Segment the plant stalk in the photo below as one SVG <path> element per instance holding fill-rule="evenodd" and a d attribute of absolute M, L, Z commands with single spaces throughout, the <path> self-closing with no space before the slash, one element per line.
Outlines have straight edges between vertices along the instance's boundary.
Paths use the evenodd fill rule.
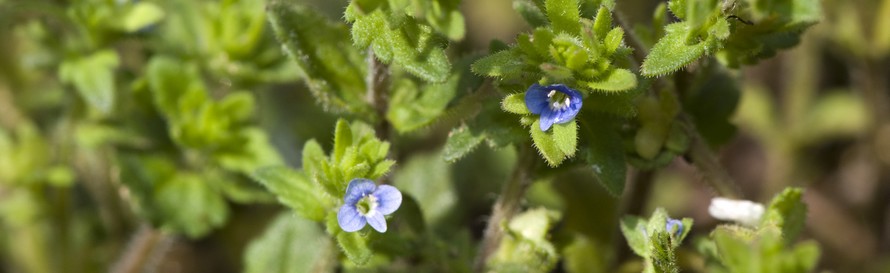
<path fill-rule="evenodd" d="M 504 225 L 515 215 L 519 208 L 524 195 L 531 182 L 529 170 L 534 167 L 535 158 L 535 154 L 532 149 L 531 145 L 525 144 L 520 148 L 519 159 L 515 168 L 511 176 L 502 189 L 502 193 L 497 200 L 492 209 L 492 214 L 488 221 L 476 258 L 474 265 L 474 272 L 484 272 L 486 266 L 489 258 L 497 249 L 504 235 Z"/>
<path fill-rule="evenodd" d="M 391 126 L 385 117 L 388 110 L 388 96 L 387 92 L 389 88 L 389 70 L 387 65 L 379 61 L 375 56 L 373 50 L 369 48 L 367 51 L 367 56 L 366 60 L 367 66 L 366 87 L 366 99 L 375 112 L 378 119 L 375 129 L 377 137 L 382 140 L 388 140 Z"/>

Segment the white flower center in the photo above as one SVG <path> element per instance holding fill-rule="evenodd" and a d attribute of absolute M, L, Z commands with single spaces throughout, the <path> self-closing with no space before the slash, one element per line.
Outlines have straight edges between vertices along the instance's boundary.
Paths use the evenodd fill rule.
<path fill-rule="evenodd" d="M 569 96 L 561 92 L 555 90 L 551 90 L 547 95 L 549 103 L 549 107 L 553 110 L 560 110 L 564 108 L 568 107 L 571 101 Z"/>
<path fill-rule="evenodd" d="M 370 195 L 366 195 L 356 203 L 356 207 L 357 211 L 363 216 L 364 216 L 377 209 L 378 204 L 376 196 Z"/>

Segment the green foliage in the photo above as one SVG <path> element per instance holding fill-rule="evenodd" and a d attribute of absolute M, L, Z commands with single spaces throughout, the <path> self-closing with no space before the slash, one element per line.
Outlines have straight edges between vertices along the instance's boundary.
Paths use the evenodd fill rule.
<path fill-rule="evenodd" d="M 546 131 L 541 131 L 539 125 L 539 121 L 535 121 L 529 128 L 534 143 L 540 153 L 551 167 L 555 167 L 559 165 L 566 159 L 574 156 L 577 144 L 577 123 L 574 121 L 562 124 L 554 124 L 551 130 Z"/>
<path fill-rule="evenodd" d="M 402 133 L 414 131 L 430 125 L 446 116 L 446 109 L 455 97 L 461 92 L 476 89 L 481 83 L 481 79 L 474 75 L 469 70 L 470 61 L 474 58 L 467 58 L 458 62 L 456 66 L 459 73 L 453 73 L 444 83 L 425 83 L 397 74 L 398 81 L 392 84 L 392 92 L 386 117 L 396 130 Z"/>
<path fill-rule="evenodd" d="M 599 6 L 594 20 L 582 17 L 581 5 L 575 0 L 549 0 L 542 3 L 517 2 L 516 6 L 525 17 L 535 20 L 543 9 L 549 21 L 549 25 L 536 28 L 532 34 L 520 34 L 515 46 L 490 55 L 475 62 L 472 67 L 475 73 L 485 76 L 497 78 L 503 90 L 515 92 L 536 83 L 544 85 L 560 83 L 581 91 L 586 96 L 584 109 L 609 113 L 634 113 L 630 102 L 636 93 L 630 91 L 637 87 L 637 77 L 630 69 L 622 68 L 631 50 L 623 45 L 624 29 L 612 26 L 611 10 L 606 6 Z M 536 119 L 525 106 L 523 94 L 514 93 L 505 97 L 501 104 L 504 111 L 522 115 L 521 123 L 527 126 L 535 145 L 551 167 L 559 166 L 565 159 L 573 157 L 577 148 L 578 136 L 576 123 L 556 124 L 549 132 L 541 132 Z"/>
<path fill-rule="evenodd" d="M 161 8 L 155 4 L 150 2 L 136 2 L 131 5 L 127 5 L 124 9 L 123 14 L 123 20 L 120 21 L 120 29 L 126 32 L 135 32 L 158 22 L 164 18 L 165 14 Z"/>
<path fill-rule="evenodd" d="M 761 224 L 762 227 L 774 227 L 780 229 L 782 237 L 787 242 L 793 242 L 797 237 L 803 228 L 806 220 L 807 206 L 801 201 L 803 190 L 799 188 L 787 188 L 782 192 L 775 196 L 766 211 Z"/>
<path fill-rule="evenodd" d="M 416 76 L 426 81 L 433 82 L 444 82 L 448 77 L 451 67 L 444 50 L 446 41 L 438 36 L 430 25 L 420 23 L 413 17 L 400 16 L 392 11 L 399 7 L 390 6 L 389 1 L 385 2 L 379 1 L 353 1 L 347 8 L 345 15 L 346 20 L 353 23 L 351 31 L 353 41 L 358 48 L 371 48 L 377 58 L 386 63 L 391 63 L 397 65 Z"/>
<path fill-rule="evenodd" d="M 373 250 L 369 246 L 369 236 L 366 234 L 362 234 L 359 232 L 345 232 L 338 226 L 336 213 L 329 213 L 325 220 L 325 224 L 328 234 L 332 236 L 336 241 L 338 245 L 349 261 L 356 265 L 364 265 L 369 262 L 374 254 Z"/>
<path fill-rule="evenodd" d="M 446 218 L 457 203 L 457 196 L 452 184 L 451 169 L 440 153 L 422 154 L 413 157 L 406 161 L 399 172 L 393 177 L 393 185 L 400 189 L 403 194 L 407 194 L 415 198 L 418 202 L 425 222 L 431 226 L 440 228 L 448 223 Z"/>
<path fill-rule="evenodd" d="M 244 254 L 245 272 L 250 273 L 278 272 L 287 273 L 332 272 L 333 268 L 320 267 L 324 265 L 332 266 L 324 260 L 329 258 L 332 246 L 328 238 L 324 236 L 323 232 L 316 223 L 304 220 L 287 213 L 283 213 L 274 220 L 260 237 L 252 241 Z"/>
<path fill-rule="evenodd" d="M 64 82 L 73 84 L 81 97 L 90 105 L 101 112 L 107 114 L 111 112 L 114 106 L 115 96 L 115 84 L 114 75 L 115 69 L 119 64 L 119 59 L 117 54 L 111 50 L 102 50 L 94 53 L 88 56 L 69 59 L 63 62 L 59 67 L 59 78 Z"/>
<path fill-rule="evenodd" d="M 434 0 L 430 1 L 418 0 L 399 0 L 395 1 L 390 1 L 391 5 L 398 6 L 404 6 L 405 12 L 415 18 L 422 19 L 434 29 L 438 33 L 447 37 L 452 40 L 463 40 L 465 33 L 465 20 L 459 10 L 460 0 Z M 403 4 L 410 1 L 409 5 Z M 393 10 L 399 10 L 395 6 Z"/>
<path fill-rule="evenodd" d="M 395 162 L 386 158 L 390 146 L 388 142 L 381 141 L 375 138 L 373 129 L 362 123 L 354 123 L 350 126 L 345 120 L 338 120 L 336 128 L 334 142 L 334 147 L 329 156 L 325 157 L 313 139 L 307 142 L 304 152 L 304 171 L 317 182 L 332 196 L 343 196 L 350 180 L 354 178 L 364 178 L 375 180 L 386 174 Z"/>
<path fill-rule="evenodd" d="M 772 57 L 779 50 L 788 48 L 798 43 L 801 32 L 816 22 L 821 15 L 818 3 L 811 0 L 796 0 L 766 1 L 750 0 L 736 7 L 724 7 L 717 0 L 699 1 L 672 0 L 668 4 L 670 11 L 683 21 L 665 26 L 665 33 L 652 48 L 642 66 L 641 73 L 646 76 L 651 77 L 666 75 L 682 68 L 705 55 L 716 54 L 719 60 L 728 66 L 735 68 L 745 64 L 753 64 L 761 59 Z"/>
<path fill-rule="evenodd" d="M 303 78 L 318 101 L 328 110 L 340 112 L 344 111 L 362 115 L 370 113 L 370 108 L 363 99 L 366 89 L 365 81 L 366 69 L 363 53 L 351 45 L 347 35 L 348 31 L 345 24 L 331 22 L 323 17 L 313 10 L 300 5 L 277 1 L 269 4 L 269 20 L 278 39 L 283 45 L 285 50 L 301 69 Z"/>
<path fill-rule="evenodd" d="M 323 220 L 328 212 L 333 208 L 336 201 L 333 197 L 325 193 L 318 184 L 307 176 L 304 172 L 292 170 L 286 167 L 266 167 L 257 170 L 254 174 L 254 178 L 261 183 L 278 198 L 279 202 L 294 210 L 304 218 L 318 222 Z"/>
<path fill-rule="evenodd" d="M 715 62 L 711 61 L 700 69 L 701 73 L 697 74 L 691 85 L 687 90 L 682 99 L 684 110 L 689 113 L 697 129 L 704 139 L 713 147 L 726 143 L 733 137 L 736 131 L 736 126 L 730 122 L 740 100 L 740 89 L 729 72 L 720 68 Z"/>
<path fill-rule="evenodd" d="M 184 149 L 208 156 L 227 169 L 248 174 L 258 167 L 277 164 L 281 160 L 269 145 L 263 132 L 247 124 L 254 111 L 254 101 L 252 96 L 245 92 L 237 92 L 227 95 L 220 102 L 215 102 L 208 98 L 208 92 L 195 67 L 172 58 L 156 57 L 151 60 L 148 65 L 147 77 L 154 103 L 167 121 L 171 138 Z"/>
<path fill-rule="evenodd" d="M 548 233 L 551 227 L 560 217 L 558 213 L 541 208 L 536 208 L 515 216 L 505 227 L 506 233 L 497 249 L 493 254 L 486 267 L 489 272 L 549 272 L 554 268 L 558 259 L 558 255 L 554 246 L 547 238 Z"/>
<path fill-rule="evenodd" d="M 754 234 L 742 235 L 732 229 L 724 227 L 718 227 L 712 232 L 711 236 L 722 267 L 716 266 L 710 268 L 711 272 L 739 273 L 744 272 L 766 272 L 799 273 L 812 272 L 815 268 L 820 252 L 818 246 L 813 242 L 804 242 L 791 247 L 786 247 L 781 235 L 776 229 L 768 228 L 762 229 Z"/>
<path fill-rule="evenodd" d="M 203 174 L 179 169 L 167 158 L 160 156 L 125 156 L 118 159 L 123 166 L 122 181 L 135 201 L 134 208 L 136 212 L 156 225 L 175 233 L 184 234 L 194 238 L 200 238 L 226 222 L 229 212 L 228 207 L 219 189 L 221 184 L 232 182 L 223 180 L 223 176 L 216 172 L 211 172 Z"/>
<path fill-rule="evenodd" d="M 586 161 L 589 167 L 597 181 L 606 188 L 609 193 L 616 197 L 621 197 L 625 186 L 627 167 L 625 161 L 626 155 L 624 150 L 621 136 L 606 119 L 597 119 L 598 129 L 589 128 L 592 126 L 586 126 L 582 138 L 587 140 L 588 145 L 581 148 L 584 153 Z"/>
<path fill-rule="evenodd" d="M 633 251 L 644 259 L 645 263 L 644 268 L 645 273 L 679 272 L 679 268 L 677 262 L 677 250 L 684 238 L 688 235 L 693 223 L 691 218 L 683 218 L 681 221 L 683 225 L 683 230 L 678 234 L 674 234 L 673 232 L 666 229 L 666 225 L 668 216 L 664 209 L 658 208 L 653 213 L 651 217 L 647 220 L 633 216 L 625 216 L 621 221 L 621 231 Z"/>

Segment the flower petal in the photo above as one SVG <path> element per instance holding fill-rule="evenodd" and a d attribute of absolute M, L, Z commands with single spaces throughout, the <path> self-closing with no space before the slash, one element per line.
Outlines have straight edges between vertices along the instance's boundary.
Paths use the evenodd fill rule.
<path fill-rule="evenodd" d="M 555 122 L 556 116 L 557 118 L 557 113 L 548 109 L 547 110 L 543 112 L 540 116 L 539 126 L 542 132 L 543 131 L 547 131 Z"/>
<path fill-rule="evenodd" d="M 352 232 L 357 231 L 361 229 L 366 225 L 367 221 L 364 216 L 359 213 L 354 206 L 347 205 L 343 205 L 340 209 L 337 216 L 339 225 L 344 231 L 348 232 Z"/>
<path fill-rule="evenodd" d="M 582 97 L 581 93 L 564 85 L 559 84 L 549 86 L 554 89 L 565 94 L 569 97 L 569 105 L 565 108 L 558 111 L 554 119 L 554 123 L 558 123 L 560 124 L 570 122 L 579 112 L 583 103 Z"/>
<path fill-rule="evenodd" d="M 398 209 L 402 201 L 402 195 L 399 190 L 392 186 L 386 185 L 380 185 L 372 194 L 377 200 L 377 205 L 376 210 L 382 214 L 387 215 L 392 213 Z"/>
<path fill-rule="evenodd" d="M 371 225 L 374 229 L 381 233 L 386 232 L 387 228 L 387 225 L 383 214 L 375 210 L 376 211 L 371 211 L 365 216 L 367 220 L 367 223 Z"/>
<path fill-rule="evenodd" d="M 346 192 L 344 196 L 344 203 L 353 207 L 361 198 L 370 194 L 376 189 L 376 184 L 372 181 L 368 179 L 360 178 L 355 178 L 357 179 L 352 179 L 347 187 Z"/>
<path fill-rule="evenodd" d="M 527 107 L 531 113 L 536 114 L 540 114 L 547 109 L 549 109 L 548 89 L 539 85 L 535 83 L 526 91 L 525 96 L 525 102 Z"/>
<path fill-rule="evenodd" d="M 668 233 L 673 235 L 675 236 L 679 236 L 683 231 L 683 225 L 681 221 L 674 219 L 668 218 L 666 222 L 666 229 Z M 675 226 L 676 230 L 674 231 Z"/>

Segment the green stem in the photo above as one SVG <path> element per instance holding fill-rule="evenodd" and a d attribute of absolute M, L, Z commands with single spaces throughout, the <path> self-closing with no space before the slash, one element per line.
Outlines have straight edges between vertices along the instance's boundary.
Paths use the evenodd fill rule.
<path fill-rule="evenodd" d="M 504 234 L 504 223 L 508 222 L 517 212 L 526 190 L 531 183 L 531 179 L 529 171 L 534 166 L 535 158 L 534 148 L 530 145 L 526 143 L 521 146 L 517 164 L 511 176 L 502 189 L 502 193 L 497 200 L 492 209 L 492 214 L 487 224 L 479 250 L 477 254 L 474 267 L 474 272 L 483 272 L 490 257 L 497 249 Z"/>

